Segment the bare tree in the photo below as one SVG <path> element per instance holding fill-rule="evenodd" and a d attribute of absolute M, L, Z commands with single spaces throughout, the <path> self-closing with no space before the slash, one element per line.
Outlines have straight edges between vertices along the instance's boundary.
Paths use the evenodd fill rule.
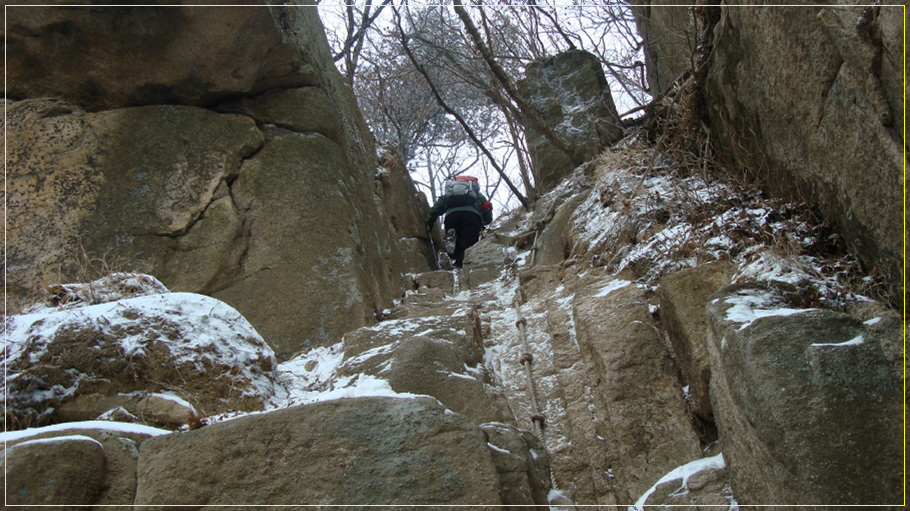
<path fill-rule="evenodd" d="M 393 0 L 383 0 L 381 4 L 375 5 L 372 0 L 364 0 L 363 6 L 355 3 L 346 4 L 343 18 L 344 24 L 344 38 L 334 44 L 338 49 L 333 56 L 334 62 L 344 61 L 343 73 L 349 84 L 353 84 L 356 76 L 360 57 L 370 29 L 385 7 L 391 4 Z M 337 36 L 336 31 L 331 31 L 332 36 Z"/>
<path fill-rule="evenodd" d="M 527 208 L 529 204 L 527 198 L 515 186 L 508 177 L 505 170 L 499 165 L 495 156 L 491 154 L 489 150 L 460 113 L 452 108 L 444 99 L 424 66 L 417 58 L 409 46 L 408 37 L 401 23 L 401 17 L 395 8 L 395 16 L 401 44 L 406 53 L 416 69 L 424 76 L 438 103 L 445 111 L 456 119 L 476 146 L 487 156 L 489 162 L 495 169 L 499 175 L 522 205 Z"/>
<path fill-rule="evenodd" d="M 434 198 L 444 177 L 473 167 L 472 172 L 490 175 L 489 190 L 508 189 L 519 202 L 526 204 L 536 200 L 536 171 L 529 162 L 523 127 L 528 126 L 552 135 L 555 147 L 566 146 L 517 92 L 516 84 L 530 62 L 573 48 L 582 48 L 600 57 L 612 88 L 628 99 L 622 104 L 637 107 L 646 102 L 640 40 L 635 31 L 634 20 L 626 7 L 591 6 L 555 7 L 546 0 L 535 0 L 529 5 L 469 8 L 459 4 L 452 7 L 398 5 L 392 14 L 389 0 L 360 0 L 364 3 L 338 9 L 334 18 L 337 35 L 330 37 L 339 64 L 351 83 L 380 145 L 400 151 L 414 177 Z"/>

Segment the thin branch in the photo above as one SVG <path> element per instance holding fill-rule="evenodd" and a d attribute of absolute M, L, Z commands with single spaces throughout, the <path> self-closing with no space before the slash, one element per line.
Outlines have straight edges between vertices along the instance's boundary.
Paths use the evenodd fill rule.
<path fill-rule="evenodd" d="M 575 165 L 579 165 L 585 161 L 580 151 L 575 149 L 553 130 L 525 100 L 512 83 L 510 78 L 494 59 L 492 54 L 482 39 L 480 34 L 460 0 L 455 0 L 453 7 L 456 13 L 462 21 L 472 40 L 496 78 L 512 100 L 517 104 L 523 115 L 532 128 L 544 135 L 556 148 L 567 154 Z"/>
<path fill-rule="evenodd" d="M 397 8 L 393 7 L 397 27 L 401 44 L 407 55 L 418 72 L 423 76 L 440 106 L 456 119 L 474 143 L 487 157 L 496 170 L 502 177 L 511 191 L 525 208 L 529 207 L 528 200 L 515 186 L 508 178 L 505 172 L 497 162 L 495 158 L 480 140 L 471 128 L 460 114 L 449 106 L 443 99 L 435 85 L 426 70 L 419 62 L 414 55 L 411 50 L 408 43 L 408 36 L 405 34 Z"/>

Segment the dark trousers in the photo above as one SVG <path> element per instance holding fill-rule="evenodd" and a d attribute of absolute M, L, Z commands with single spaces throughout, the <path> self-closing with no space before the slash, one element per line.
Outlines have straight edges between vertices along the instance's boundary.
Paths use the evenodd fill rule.
<path fill-rule="evenodd" d="M 455 229 L 456 233 L 456 243 L 453 263 L 455 267 L 462 267 L 466 249 L 478 242 L 482 225 L 482 221 L 480 216 L 470 211 L 457 211 L 450 214 L 445 214 L 444 225 L 447 232 L 450 229 Z"/>

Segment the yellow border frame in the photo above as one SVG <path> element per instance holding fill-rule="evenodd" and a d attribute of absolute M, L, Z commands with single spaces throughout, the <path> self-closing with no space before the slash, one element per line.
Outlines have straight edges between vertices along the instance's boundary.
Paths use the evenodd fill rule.
<path fill-rule="evenodd" d="M 906 296 L 907 272 L 907 185 L 907 114 L 907 66 L 907 32 L 906 5 L 887 4 L 883 5 L 842 5 L 842 7 L 901 7 L 903 11 L 903 52 L 904 120 L 902 129 L 904 161 L 903 172 L 903 260 L 902 275 L 904 295 L 903 306 L 904 376 L 904 417 L 903 487 L 904 502 L 899 506 L 907 506 L 907 419 L 906 394 L 907 372 L 906 368 L 907 316 Z M 12 7 L 269 7 L 262 4 L 226 4 L 204 5 L 144 4 L 137 5 L 121 4 L 60 4 L 56 5 L 36 4 L 8 5 L 4 4 L 4 100 L 6 100 L 7 82 L 7 47 L 6 43 L 7 29 L 7 8 Z M 4 319 L 7 315 L 7 257 L 8 251 L 7 228 L 8 210 L 7 149 L 7 105 L 4 101 L 4 205 L 4 233 L 3 238 L 4 254 L 4 302 L 3 307 Z M 463 507 L 480 508 L 493 507 L 500 509 L 501 505 L 313 505 L 228 505 L 220 504 L 196 506 L 201 507 L 369 507 L 459 508 Z M 838 7 L 830 4 L 778 4 L 756 5 L 734 4 L 725 5 L 707 4 L 699 7 Z M 281 7 L 344 7 L 351 4 L 305 4 L 285 5 Z M 6 505 L 6 472 L 4 468 L 4 505 L 8 507 L 60 507 L 55 505 Z M 817 507 L 820 505 L 750 505 L 747 507 Z M 891 504 L 871 505 L 834 505 L 829 507 L 896 507 Z M 80 507 L 148 507 L 152 505 L 84 505 Z M 621 505 L 607 506 L 578 504 L 570 507 L 617 507 L 628 508 L 634 505 Z M 4 358 L 4 415 L 6 412 L 6 388 L 7 366 Z M 694 7 L 694 5 L 651 4 L 647 7 Z M 672 507 L 729 507 L 724 505 L 673 505 Z M 511 5 L 489 4 L 484 7 L 521 7 L 525 4 Z M 452 4 L 420 4 L 413 7 L 428 7 L 432 6 L 447 7 Z M 4 467 L 6 466 L 6 429 L 4 425 Z M 4 353 L 6 353 L 7 329 L 4 321 Z M 586 6 L 621 6 L 616 4 L 586 4 Z M 181 505 L 156 505 L 153 507 L 186 507 Z M 546 505 L 520 506 L 523 507 L 558 507 Z M 574 5 L 554 5 L 551 7 L 570 7 Z M 656 507 L 659 505 L 645 505 L 642 507 Z"/>

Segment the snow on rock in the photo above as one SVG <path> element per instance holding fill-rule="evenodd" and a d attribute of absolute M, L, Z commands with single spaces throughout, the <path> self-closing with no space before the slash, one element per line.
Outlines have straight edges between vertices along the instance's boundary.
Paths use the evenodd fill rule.
<path fill-rule="evenodd" d="M 103 421 L 82 421 L 76 422 L 64 423 L 15 431 L 9 431 L 5 432 L 5 442 L 12 442 L 49 433 L 71 430 L 93 430 L 106 431 L 116 433 L 127 433 L 152 436 L 156 436 L 171 433 L 170 431 L 143 425 L 130 423 L 123 423 Z"/>
<path fill-rule="evenodd" d="M 862 299 L 849 291 L 850 284 L 860 272 L 860 267 L 850 255 L 831 257 L 832 249 L 842 243 L 806 206 L 767 198 L 757 189 L 692 173 L 683 164 L 663 155 L 653 156 L 652 150 L 633 138 L 625 146 L 601 155 L 594 170 L 596 182 L 588 197 L 575 211 L 570 222 L 571 251 L 583 265 L 605 268 L 609 273 L 654 288 L 662 277 L 681 269 L 720 259 L 732 261 L 738 268 L 733 282 L 784 282 L 804 288 L 812 288 L 823 305 L 838 306 L 851 300 Z"/>
<path fill-rule="evenodd" d="M 103 445 L 95 439 L 82 435 L 66 435 L 55 437 L 38 439 L 25 441 L 10 448 L 19 447 L 44 443 L 49 443 L 69 441 L 83 441 L 93 443 L 97 445 L 103 449 Z"/>
<path fill-rule="evenodd" d="M 261 410 L 273 400 L 282 398 L 287 392 L 275 381 L 272 371 L 277 366 L 273 352 L 256 331 L 235 309 L 216 299 L 189 293 L 147 293 L 159 289 L 150 276 L 107 279 L 115 289 L 93 287 L 97 296 L 115 297 L 126 282 L 153 282 L 149 287 L 136 286 L 135 297 L 93 304 L 85 300 L 73 300 L 61 307 L 34 309 L 31 313 L 8 317 L 6 353 L 8 396 L 7 405 L 20 426 L 56 422 L 68 406 L 78 408 L 82 417 L 95 403 L 106 408 L 97 410 L 97 416 L 121 404 L 128 412 L 138 398 L 157 393 L 164 399 L 183 401 L 203 414 L 220 413 L 229 410 Z"/>
<path fill-rule="evenodd" d="M 67 309 L 84 306 L 111 302 L 128 298 L 156 294 L 169 293 L 168 289 L 153 276 L 135 273 L 113 273 L 88 283 L 54 284 L 46 288 L 45 292 L 47 296 L 44 302 L 36 304 L 26 309 L 25 313 L 45 312 L 58 309 Z"/>
<path fill-rule="evenodd" d="M 629 511 L 644 511 L 644 507 L 660 504 L 671 504 L 688 505 L 695 504 L 736 506 L 722 480 L 707 492 L 703 491 L 706 487 L 705 479 L 709 482 L 717 482 L 720 478 L 718 473 L 727 467 L 722 453 L 712 457 L 695 460 L 672 470 L 660 479 L 637 500 L 634 506 L 628 507 Z M 693 485 L 689 482 L 699 474 L 709 474 L 707 478 L 700 478 L 698 485 Z M 692 495 L 697 490 L 707 494 L 708 498 L 715 497 L 710 501 L 705 501 L 705 495 Z M 715 502 L 718 496 L 722 502 Z"/>
<path fill-rule="evenodd" d="M 781 296 L 771 289 L 745 288 L 739 290 L 733 295 L 725 297 L 721 300 L 730 306 L 726 311 L 725 320 L 741 324 L 738 330 L 743 330 L 759 319 L 767 317 L 784 316 L 789 316 L 817 310 L 813 308 L 791 308 L 780 304 Z"/>
<path fill-rule="evenodd" d="M 610 282 L 599 291 L 594 297 L 602 297 L 606 296 L 612 292 L 628 285 L 632 284 L 632 282 L 620 279 L 617 279 Z"/>
<path fill-rule="evenodd" d="M 865 339 L 863 335 L 859 335 L 850 340 L 840 343 L 814 343 L 809 346 L 815 347 L 837 347 L 856 346 L 864 344 Z"/>

